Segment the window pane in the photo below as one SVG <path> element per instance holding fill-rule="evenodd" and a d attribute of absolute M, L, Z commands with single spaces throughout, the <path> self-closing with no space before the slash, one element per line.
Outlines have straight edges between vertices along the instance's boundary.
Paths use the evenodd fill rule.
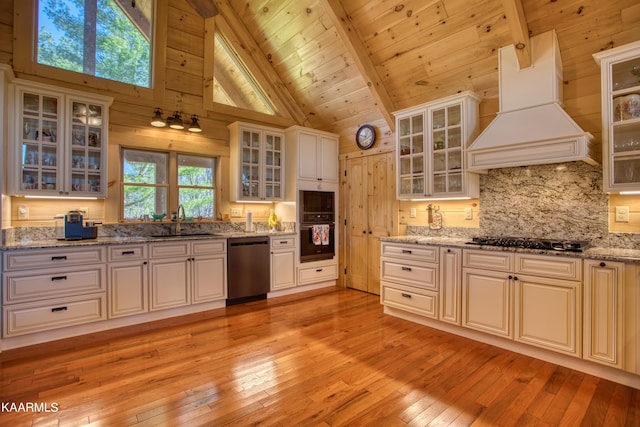
<path fill-rule="evenodd" d="M 124 150 L 124 171 L 123 182 L 126 183 L 166 184 L 167 180 L 167 155 L 163 153 L 146 152 L 130 150 Z"/>
<path fill-rule="evenodd" d="M 116 2 L 112 0 L 39 0 L 38 5 L 38 63 L 104 78 L 145 87 L 150 87 L 151 32 L 152 2 L 128 2 Z"/>
<path fill-rule="evenodd" d="M 212 158 L 208 158 L 184 155 L 178 155 L 178 185 L 193 186 L 200 186 L 213 187 L 214 163 Z"/>
<path fill-rule="evenodd" d="M 166 187 L 141 186 L 131 185 L 124 185 L 124 219 L 136 219 L 141 217 L 145 214 L 157 213 L 158 214 L 166 213 L 167 199 Z"/>
<path fill-rule="evenodd" d="M 195 217 L 214 218 L 214 189 L 186 188 L 179 188 L 179 201 L 184 207 L 186 216 Z"/>

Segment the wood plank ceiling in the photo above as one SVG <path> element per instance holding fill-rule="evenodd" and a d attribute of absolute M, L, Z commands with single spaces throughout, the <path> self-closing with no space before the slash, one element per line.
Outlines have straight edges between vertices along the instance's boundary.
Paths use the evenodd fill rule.
<path fill-rule="evenodd" d="M 351 140 L 360 124 L 371 123 L 389 138 L 394 128 L 392 112 L 470 89 L 486 99 L 498 96 L 497 52 L 500 47 L 511 44 L 522 45 L 518 52 L 521 66 L 529 65 L 528 37 L 556 28 L 566 69 L 574 79 L 599 73 L 591 56 L 594 52 L 638 39 L 640 8 L 637 0 L 612 0 L 606 3 L 595 0 L 333 0 L 212 0 L 221 14 L 235 14 L 234 20 L 241 22 L 299 107 L 306 123 L 315 128 L 335 132 Z"/>

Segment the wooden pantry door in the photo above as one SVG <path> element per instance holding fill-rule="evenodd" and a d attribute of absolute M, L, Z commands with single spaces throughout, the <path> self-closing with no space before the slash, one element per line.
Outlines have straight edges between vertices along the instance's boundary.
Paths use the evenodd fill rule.
<path fill-rule="evenodd" d="M 344 191 L 346 230 L 345 249 L 345 282 L 347 287 L 375 294 L 380 294 L 380 243 L 378 238 L 397 234 L 397 204 L 395 195 L 394 153 L 382 153 L 345 160 Z"/>

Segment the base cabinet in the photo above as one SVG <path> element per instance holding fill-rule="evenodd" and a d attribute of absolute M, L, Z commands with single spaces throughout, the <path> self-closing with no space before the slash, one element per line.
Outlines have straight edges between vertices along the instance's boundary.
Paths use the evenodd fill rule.
<path fill-rule="evenodd" d="M 461 305 L 462 263 L 462 249 L 456 248 L 446 248 L 440 248 L 440 301 L 439 320 L 457 325 L 461 325 Z"/>
<path fill-rule="evenodd" d="M 108 282 L 108 318 L 116 318 L 131 315 L 144 313 L 149 311 L 148 294 L 148 266 L 146 244 L 109 247 Z"/>
<path fill-rule="evenodd" d="M 513 338 L 512 317 L 512 295 L 511 280 L 508 275 L 502 272 L 465 268 L 463 273 L 462 292 L 462 326 L 499 336 Z"/>
<path fill-rule="evenodd" d="M 270 290 L 273 291 L 295 287 L 297 283 L 295 273 L 296 253 L 295 236 L 282 237 L 278 236 L 272 236 L 270 240 L 271 256 L 270 255 L 271 278 L 271 283 Z"/>
<path fill-rule="evenodd" d="M 623 302 L 624 264 L 618 262 L 587 260 L 584 264 L 585 281 L 584 286 L 584 326 L 583 333 L 584 340 L 583 357 L 588 360 L 618 368 L 623 368 L 622 359 L 623 329 Z"/>

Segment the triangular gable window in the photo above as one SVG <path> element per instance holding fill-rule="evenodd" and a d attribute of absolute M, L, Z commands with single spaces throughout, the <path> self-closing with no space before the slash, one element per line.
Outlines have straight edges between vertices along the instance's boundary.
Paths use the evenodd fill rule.
<path fill-rule="evenodd" d="M 213 97 L 214 102 L 270 115 L 276 115 L 276 109 L 254 77 L 235 51 L 220 32 L 216 32 L 214 38 L 214 74 Z"/>

